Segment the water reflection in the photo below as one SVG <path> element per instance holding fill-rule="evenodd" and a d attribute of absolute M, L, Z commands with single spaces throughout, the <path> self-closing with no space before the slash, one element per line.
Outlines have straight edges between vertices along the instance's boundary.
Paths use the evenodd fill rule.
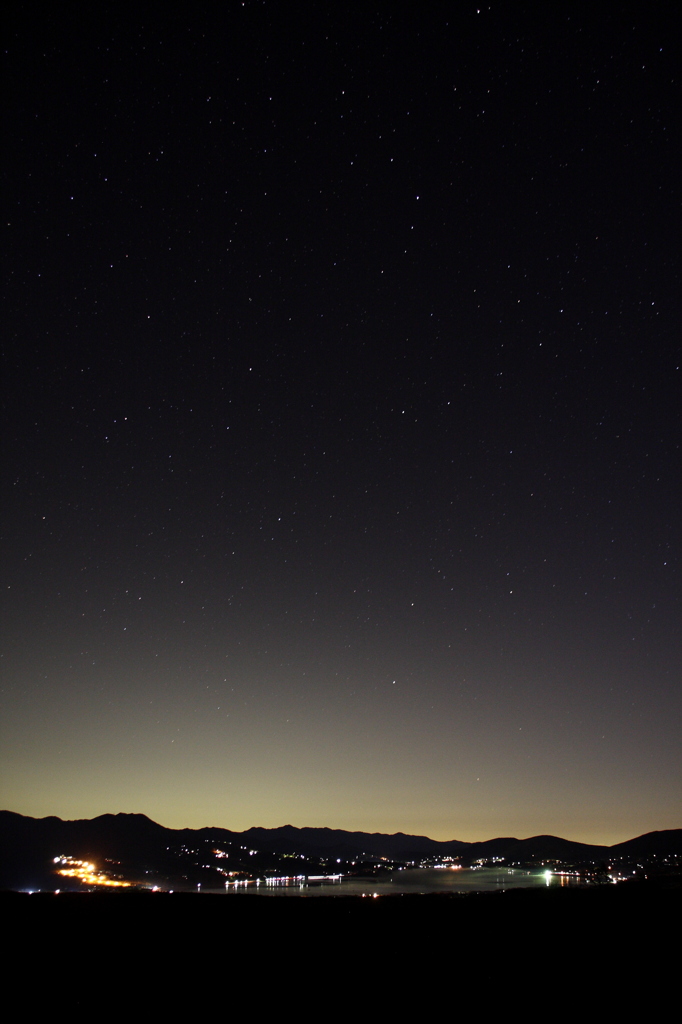
<path fill-rule="evenodd" d="M 224 891 L 232 895 L 245 895 L 312 896 L 319 895 L 370 896 L 456 892 L 488 891 L 533 886 L 545 886 L 554 879 L 548 879 L 546 871 L 502 868 L 481 868 L 450 871 L 435 869 L 411 869 L 399 870 L 378 878 L 357 878 L 338 875 L 328 876 L 304 876 L 273 878 L 258 882 L 243 882 L 227 883 Z"/>

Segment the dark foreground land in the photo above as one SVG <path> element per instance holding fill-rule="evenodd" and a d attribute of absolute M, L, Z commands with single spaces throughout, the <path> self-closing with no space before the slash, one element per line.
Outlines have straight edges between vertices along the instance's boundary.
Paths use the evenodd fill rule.
<path fill-rule="evenodd" d="M 599 887 L 514 890 L 504 892 L 427 896 L 282 898 L 133 892 L 0 894 L 3 931 L 11 939 L 10 980 L 29 970 L 31 982 L 21 995 L 25 1011 L 63 1007 L 84 1018 L 103 1009 L 154 1012 L 212 1009 L 233 1015 L 236 999 L 240 1017 L 284 1012 L 304 1017 L 358 1013 L 362 1018 L 394 1011 L 442 1013 L 445 999 L 449 1015 L 510 1008 L 551 1013 L 559 1007 L 609 1014 L 632 998 L 643 999 L 651 1013 L 674 991 L 680 959 L 679 928 L 682 894 L 679 876 Z"/>

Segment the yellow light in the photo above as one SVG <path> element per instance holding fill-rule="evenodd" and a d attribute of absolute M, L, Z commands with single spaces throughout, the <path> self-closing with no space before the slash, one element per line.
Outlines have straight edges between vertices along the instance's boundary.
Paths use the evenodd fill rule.
<path fill-rule="evenodd" d="M 106 875 L 97 871 L 96 866 L 89 862 L 78 861 L 72 858 L 64 858 L 61 860 L 71 866 L 60 869 L 57 873 L 62 876 L 69 877 L 74 877 L 83 883 L 90 885 L 98 885 L 112 887 L 130 887 L 131 883 L 124 881 L 111 879 Z"/>

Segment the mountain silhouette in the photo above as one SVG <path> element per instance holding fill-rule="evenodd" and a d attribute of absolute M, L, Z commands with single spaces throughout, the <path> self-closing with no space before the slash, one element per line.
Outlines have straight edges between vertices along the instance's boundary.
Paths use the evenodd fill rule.
<path fill-rule="evenodd" d="M 0 888 L 57 888 L 54 858 L 66 856 L 94 862 L 101 871 L 138 882 L 203 884 L 214 886 L 222 884 L 228 867 L 235 876 L 274 873 L 311 873 L 334 870 L 338 864 L 374 866 L 389 862 L 405 864 L 448 857 L 467 865 L 499 859 L 509 865 L 559 862 L 586 865 L 617 859 L 625 861 L 659 858 L 682 853 L 682 830 L 652 832 L 610 847 L 578 843 L 545 834 L 520 840 L 512 837 L 501 837 L 481 842 L 436 841 L 424 836 L 357 832 L 326 828 L 298 828 L 288 824 L 274 829 L 254 827 L 241 832 L 215 827 L 197 829 L 168 829 L 142 814 L 104 814 L 94 818 L 66 821 L 54 816 L 37 819 L 9 811 L 0 811 Z"/>

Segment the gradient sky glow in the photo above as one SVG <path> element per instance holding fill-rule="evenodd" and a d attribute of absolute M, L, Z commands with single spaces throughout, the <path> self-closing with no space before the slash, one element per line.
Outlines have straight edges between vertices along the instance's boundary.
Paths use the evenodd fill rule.
<path fill-rule="evenodd" d="M 170 827 L 324 826 L 468 840 L 547 833 L 608 845 L 651 830 L 681 826 L 680 478 L 680 77 L 673 28 L 662 5 L 612 13 L 502 5 L 400 9 L 249 3 L 229 6 L 218 22 L 193 11 L 130 22 L 113 6 L 72 21 L 59 10 L 36 25 L 25 12 L 14 17 L 4 58 L 8 77 L 3 444 L 3 573 L 0 804 L 13 811 L 70 818 L 136 810 Z"/>

